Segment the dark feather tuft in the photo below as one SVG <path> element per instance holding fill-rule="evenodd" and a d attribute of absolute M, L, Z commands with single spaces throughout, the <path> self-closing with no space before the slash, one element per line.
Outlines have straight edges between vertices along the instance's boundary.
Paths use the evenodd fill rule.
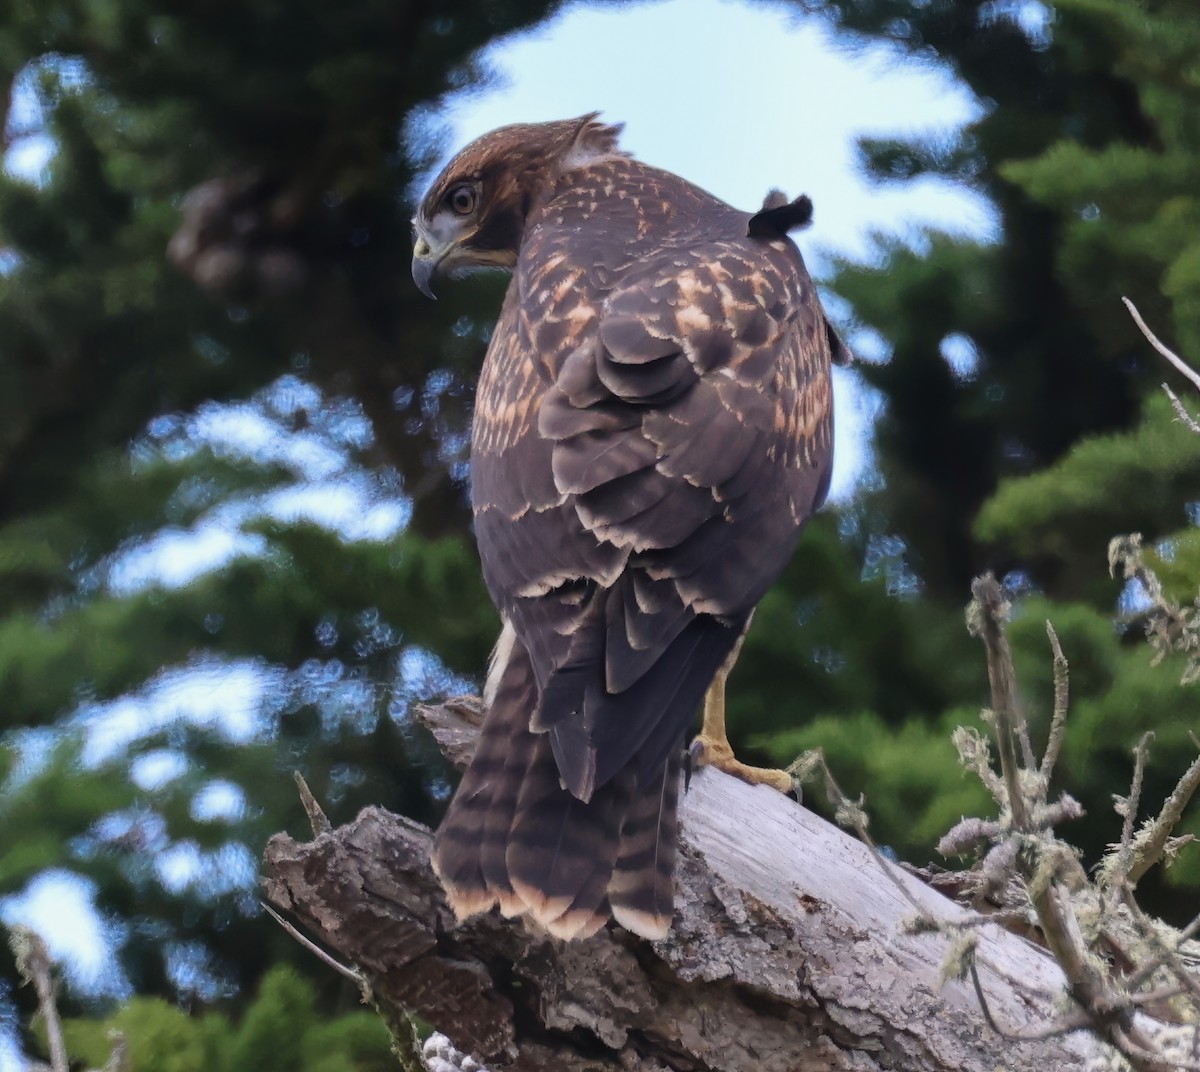
<path fill-rule="evenodd" d="M 791 231 L 806 227 L 813 221 L 813 207 L 811 199 L 806 195 L 801 195 L 789 203 L 781 191 L 771 190 L 765 198 L 762 209 L 750 219 L 747 231 L 749 237 L 771 238 L 785 235 Z"/>
<path fill-rule="evenodd" d="M 830 349 L 832 363 L 840 367 L 848 367 L 854 364 L 856 360 L 854 354 L 845 343 L 839 334 L 827 320 L 825 330 Z"/>

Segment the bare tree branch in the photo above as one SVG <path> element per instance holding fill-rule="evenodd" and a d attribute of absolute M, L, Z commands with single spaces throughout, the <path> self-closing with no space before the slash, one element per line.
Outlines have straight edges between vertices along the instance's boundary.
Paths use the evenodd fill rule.
<path fill-rule="evenodd" d="M 1129 869 L 1129 881 L 1134 884 L 1152 867 L 1162 859 L 1172 831 L 1181 819 L 1185 809 L 1200 785 L 1200 756 L 1198 756 L 1181 777 L 1175 788 L 1165 802 L 1158 816 L 1141 831 L 1135 840 L 1135 858 Z"/>
<path fill-rule="evenodd" d="M 1017 685 L 1003 626 L 1009 607 L 998 584 L 990 574 L 976 580 L 967 622 L 985 644 L 994 705 L 990 714 L 998 742 L 1002 786 L 989 776 L 984 748 L 960 749 L 965 763 L 977 770 L 1009 817 L 994 824 L 966 819 L 955 827 L 953 845 L 983 834 L 993 847 L 970 872 L 995 892 L 1003 886 L 1006 906 L 1028 898 L 1046 942 L 1067 977 L 1069 990 L 1080 1009 L 1076 1015 L 1038 1031 L 1042 1036 L 1083 1026 L 1112 1046 L 1136 1072 L 1191 1068 L 1195 1062 L 1179 1051 L 1172 1024 L 1196 1019 L 1200 979 L 1178 953 L 1184 939 L 1164 940 L 1169 929 L 1143 915 L 1132 895 L 1137 878 L 1171 849 L 1170 835 L 1200 778 L 1200 759 L 1185 773 L 1159 817 L 1135 832 L 1151 733 L 1143 736 L 1136 749 L 1130 793 L 1115 800 L 1123 821 L 1122 835 L 1093 880 L 1080 868 L 1073 851 L 1054 834 L 1055 823 L 1082 813 L 1076 802 L 1066 795 L 1053 807 L 1046 804 L 1049 779 L 1061 747 L 1066 718 L 1068 689 L 1066 660 L 1052 628 L 1047 626 L 1055 661 L 1055 707 L 1047 749 L 1039 771 L 1028 759 L 1018 769 L 1013 742 Z M 1129 574 L 1144 568 L 1136 538 L 1115 542 L 1109 556 Z M 1003 875 L 1021 877 L 1014 897 Z M 1161 594 L 1151 573 L 1148 588 L 1152 598 Z"/>
<path fill-rule="evenodd" d="M 312 791 L 299 771 L 293 771 L 293 779 L 296 783 L 302 804 L 309 819 L 314 836 L 318 836 L 331 830 L 332 826 Z"/>
<path fill-rule="evenodd" d="M 69 1063 L 56 1002 L 56 987 L 53 976 L 53 961 L 43 940 L 33 929 L 17 925 L 10 928 L 9 944 L 15 958 L 17 970 L 25 983 L 33 985 L 38 998 L 39 1012 L 45 1025 L 52 1072 L 69 1072 Z"/>
<path fill-rule="evenodd" d="M 1121 298 L 1139 329 L 1147 340 L 1174 368 L 1188 379 L 1196 388 L 1200 390 L 1200 374 L 1194 370 L 1176 354 L 1162 343 L 1146 324 L 1136 307 L 1126 296 Z"/>
<path fill-rule="evenodd" d="M 304 846 L 280 834 L 269 844 L 265 859 L 267 900 L 297 918 L 339 959 L 354 963 L 369 979 L 379 1008 L 411 1010 L 497 1072 L 501 1067 L 560 1072 L 695 1069 L 771 1072 L 893 1069 L 929 1072 L 1084 1070 L 1100 1048 L 1087 1034 L 1026 1043 L 1004 1041 L 984 1024 L 971 979 L 940 981 L 943 939 L 908 927 L 914 911 L 939 924 L 965 923 L 977 934 L 976 969 L 994 1021 L 1008 1033 L 1032 1034 L 1059 1020 L 1046 994 L 1062 993 L 1064 976 L 1043 951 L 992 922 L 984 922 L 893 866 L 883 882 L 870 849 L 781 795 L 704 769 L 682 799 L 676 921 L 667 940 L 648 944 L 612 926 L 587 941 L 565 944 L 492 914 L 456 924 L 429 865 L 430 832 L 419 825 L 376 809 Z M 421 712 L 464 757 L 474 728 L 449 706 Z"/>

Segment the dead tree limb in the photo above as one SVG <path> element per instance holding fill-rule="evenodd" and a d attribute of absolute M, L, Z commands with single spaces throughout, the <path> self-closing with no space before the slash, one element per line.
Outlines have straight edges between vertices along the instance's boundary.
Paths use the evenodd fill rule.
<path fill-rule="evenodd" d="M 653 1069 L 774 1070 L 1007 1070 L 1085 1069 L 1100 1045 L 1083 1032 L 1017 1043 L 987 1027 L 971 980 L 940 981 L 946 943 L 941 935 L 912 933 L 913 900 L 933 919 L 963 919 L 968 913 L 906 872 L 890 882 L 865 846 L 780 794 L 704 769 L 682 800 L 676 922 L 667 940 L 648 944 L 612 926 L 586 942 L 564 944 L 494 915 L 456 924 L 429 865 L 430 831 L 381 809 L 367 808 L 353 822 L 302 844 L 278 834 L 265 850 L 266 897 L 301 922 L 319 942 L 366 973 L 378 1008 L 413 1012 L 493 1068 L 562 1070 Z M 992 924 L 979 925 L 975 960 L 991 1018 L 1006 1035 L 1033 1035 L 1056 1021 L 1064 976 L 1044 950 Z M 460 761 L 471 749 L 473 730 L 460 702 L 424 711 L 446 751 Z"/>

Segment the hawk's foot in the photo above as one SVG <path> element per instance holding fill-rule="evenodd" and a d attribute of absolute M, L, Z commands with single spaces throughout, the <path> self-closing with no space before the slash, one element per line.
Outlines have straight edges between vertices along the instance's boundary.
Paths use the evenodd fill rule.
<path fill-rule="evenodd" d="M 799 800 L 799 783 L 785 770 L 755 767 L 743 763 L 735 758 L 727 736 L 725 713 L 725 683 L 740 651 L 742 638 L 738 639 L 725 663 L 716 674 L 706 693 L 701 731 L 691 744 L 688 755 L 688 771 L 710 765 L 753 785 L 768 785 L 786 794 L 794 794 Z"/>
<path fill-rule="evenodd" d="M 710 737 L 703 732 L 693 740 L 689 749 L 689 758 L 694 769 L 710 765 L 752 785 L 768 785 L 786 794 L 797 795 L 798 789 L 795 779 L 786 770 L 764 768 L 747 765 L 736 759 L 726 737 Z"/>

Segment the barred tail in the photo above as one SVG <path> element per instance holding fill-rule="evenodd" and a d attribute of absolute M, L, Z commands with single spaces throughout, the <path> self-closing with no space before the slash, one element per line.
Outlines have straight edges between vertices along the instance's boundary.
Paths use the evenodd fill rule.
<path fill-rule="evenodd" d="M 682 749 L 671 751 L 658 785 L 649 785 L 633 801 L 622 828 L 620 850 L 616 867 L 609 881 L 607 893 L 612 915 L 623 927 L 645 937 L 655 939 L 665 937 L 673 916 L 673 881 L 677 852 L 677 807 L 682 761 Z"/>
<path fill-rule="evenodd" d="M 587 803 L 564 789 L 547 733 L 531 733 L 528 722 L 537 704 L 537 689 L 528 655 L 518 640 L 513 643 L 481 732 L 480 742 L 434 841 L 433 864 L 460 919 L 498 906 L 506 916 L 528 914 L 553 934 L 568 940 L 597 932 L 611 914 L 628 929 L 651 939 L 664 936 L 673 915 L 672 875 L 675 857 L 675 813 L 681 762 L 676 749 L 660 774 L 641 787 L 633 764 L 596 790 Z"/>
<path fill-rule="evenodd" d="M 521 914 L 525 909 L 508 880 L 505 852 L 519 789 L 534 758 L 537 740 L 528 730 L 529 713 L 536 705 L 537 691 L 530 660 L 518 643 L 509 653 L 494 696 L 487 696 L 489 706 L 474 754 L 435 837 L 432 862 L 456 915 L 461 919 L 499 905 L 505 915 Z"/>

